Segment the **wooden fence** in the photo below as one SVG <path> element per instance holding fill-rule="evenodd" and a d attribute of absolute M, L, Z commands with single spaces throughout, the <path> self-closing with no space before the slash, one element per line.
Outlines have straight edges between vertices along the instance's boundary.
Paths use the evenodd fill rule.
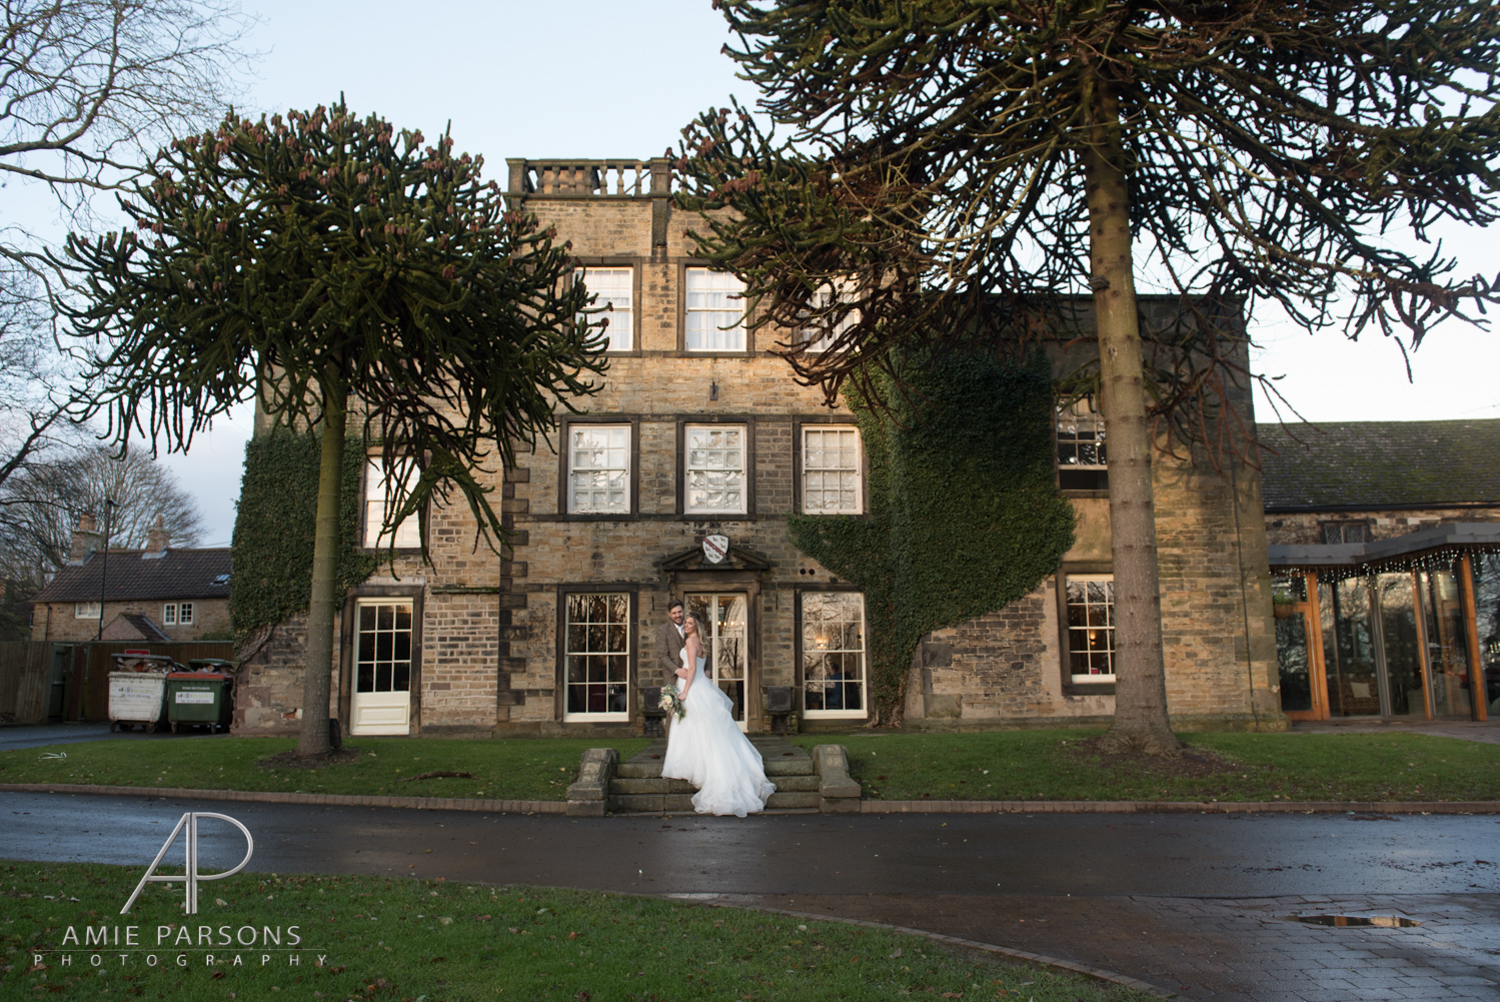
<path fill-rule="evenodd" d="M 45 722 L 50 691 L 51 643 L 24 641 L 0 642 L 0 722 L 32 724 Z"/>

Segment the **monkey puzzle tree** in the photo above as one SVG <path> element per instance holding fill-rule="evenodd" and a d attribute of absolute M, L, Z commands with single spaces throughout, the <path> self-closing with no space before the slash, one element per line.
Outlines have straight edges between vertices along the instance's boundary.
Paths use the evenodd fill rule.
<path fill-rule="evenodd" d="M 175 141 L 152 162 L 145 181 L 120 202 L 135 227 L 97 239 L 69 238 L 69 263 L 89 293 L 68 315 L 74 334 L 95 340 L 90 359 L 104 389 L 98 403 L 121 442 L 138 433 L 181 449 L 216 415 L 259 392 L 267 409 L 288 425 L 319 428 L 321 456 L 299 756 L 326 753 L 339 531 L 340 471 L 350 408 L 368 438 L 379 439 L 388 488 L 387 529 L 458 489 L 492 547 L 507 534 L 476 474 L 487 460 L 512 467 L 515 449 L 555 426 L 554 407 L 598 388 L 590 376 L 604 371 L 599 325 L 578 318 L 588 299 L 567 253 L 532 218 L 504 208 L 495 182 L 480 183 L 482 158 L 455 154 L 448 134 L 429 147 L 420 132 L 397 131 L 380 117 L 358 118 L 340 104 L 253 121 L 229 115 L 214 132 Z"/>
<path fill-rule="evenodd" d="M 782 141 L 729 109 L 708 112 L 687 128 L 679 166 L 692 207 L 737 211 L 706 216 L 701 251 L 745 280 L 757 323 L 824 334 L 781 345 L 799 378 L 835 397 L 846 378 L 864 389 L 893 346 L 981 328 L 1011 338 L 1058 320 L 1058 294 L 1091 291 L 1099 368 L 1068 392 L 1096 394 L 1107 429 L 1117 631 L 1117 705 L 1106 746 L 1176 754 L 1166 709 L 1150 459 L 1170 429 L 1198 438 L 1226 435 L 1228 386 L 1245 375 L 1234 350 L 1242 312 L 1270 299 L 1311 329 L 1343 321 L 1346 333 L 1407 334 L 1415 347 L 1433 322 L 1496 298 L 1498 284 L 1452 278 L 1456 264 L 1439 253 L 1418 257 L 1385 244 L 1381 236 L 1400 227 L 1423 239 L 1438 219 L 1483 226 L 1495 219 L 1500 145 L 1500 12 L 1492 5 L 1442 1 L 1182 4 L 1107 0 L 717 0 L 743 47 L 729 53 L 763 93 L 759 107 L 792 134 Z M 1146 357 L 1135 295 L 1138 270 L 1181 297 L 1181 320 Z"/>

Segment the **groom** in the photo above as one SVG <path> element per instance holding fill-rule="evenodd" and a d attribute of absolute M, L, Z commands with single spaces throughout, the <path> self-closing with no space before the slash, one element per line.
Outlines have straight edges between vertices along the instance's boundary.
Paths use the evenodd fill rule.
<path fill-rule="evenodd" d="M 666 686 L 673 684 L 677 670 L 682 667 L 681 656 L 685 640 L 683 631 L 684 615 L 683 603 L 679 600 L 673 599 L 668 606 L 669 622 L 661 624 L 657 631 L 655 651 L 658 667 L 663 671 L 664 676 L 660 684 Z"/>

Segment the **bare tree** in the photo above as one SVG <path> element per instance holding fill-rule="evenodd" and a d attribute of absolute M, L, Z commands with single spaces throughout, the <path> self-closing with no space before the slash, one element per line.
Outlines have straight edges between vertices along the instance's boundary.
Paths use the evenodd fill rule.
<path fill-rule="evenodd" d="M 235 91 L 235 73 L 248 59 L 238 46 L 251 22 L 231 0 L 0 0 L 0 177 L 24 198 L 50 205 L 75 228 L 89 228 L 91 195 L 132 181 L 158 143 L 220 117 Z M 44 241 L 33 227 L 12 223 L 0 228 L 0 485 L 70 432 L 67 408 L 88 393 L 75 368 L 56 348 L 52 323 L 57 297 L 66 294 L 67 283 L 47 261 Z"/>
<path fill-rule="evenodd" d="M 30 463 L 0 486 L 0 578 L 17 581 L 43 582 L 67 562 L 73 532 L 84 512 L 94 514 L 103 528 L 107 498 L 115 503 L 110 510 L 110 546 L 136 549 L 145 546 L 149 531 L 160 517 L 173 547 L 194 547 L 201 539 L 201 519 L 193 497 L 180 486 L 173 472 L 137 451 L 120 456 L 107 446 L 97 445 L 59 459 Z"/>

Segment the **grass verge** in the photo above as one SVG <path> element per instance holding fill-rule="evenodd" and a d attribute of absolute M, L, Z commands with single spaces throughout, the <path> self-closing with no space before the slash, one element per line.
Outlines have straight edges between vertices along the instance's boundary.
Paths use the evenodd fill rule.
<path fill-rule="evenodd" d="M 1197 733 L 1180 735 L 1188 745 L 1188 754 L 1178 761 L 1103 756 L 1091 748 L 1101 730 L 1004 731 L 956 734 L 860 734 L 796 737 L 797 744 L 841 743 L 849 749 L 851 775 L 863 785 L 866 799 L 893 800 L 1286 801 L 1500 801 L 1500 746 L 1418 734 L 1294 734 Z"/>
<path fill-rule="evenodd" d="M 685 999 L 798 1000 L 865 1000 L 903 995 L 1044 1002 L 1148 1002 L 1145 994 L 1075 975 L 1020 965 L 880 930 L 662 900 L 574 890 L 484 886 L 369 877 L 241 875 L 201 887 L 199 914 L 184 921 L 181 891 L 153 884 L 126 917 L 117 914 L 141 874 L 139 869 L 90 864 L 16 863 L 0 864 L 1 996 L 226 1000 L 249 997 L 409 1002 L 510 999 L 654 1002 Z M 103 932 L 112 939 L 117 925 L 122 943 L 131 925 L 141 946 L 103 949 L 73 945 Z M 261 941 L 266 928 L 279 931 L 282 946 L 266 948 Z M 232 945 L 254 932 L 256 945 Z"/>
<path fill-rule="evenodd" d="M 341 794 L 546 800 L 564 801 L 568 784 L 575 780 L 582 751 L 589 747 L 614 746 L 625 760 L 650 743 L 644 739 L 605 741 L 581 739 L 456 739 L 357 738 L 345 746 L 356 753 L 313 769 L 261 761 L 293 749 L 296 738 L 238 737 L 190 738 L 110 739 L 110 740 L 5 751 L 0 757 L 0 783 L 58 783 Z M 472 778 L 457 776 L 413 778 L 439 772 L 469 773 Z M 59 752 L 67 758 L 45 757 Z"/>
<path fill-rule="evenodd" d="M 1187 734 L 1188 754 L 1176 761 L 1100 755 L 1091 747 L 1100 730 L 1005 730 L 959 734 L 866 734 L 795 736 L 796 744 L 843 743 L 849 750 L 852 774 L 873 800 L 1312 801 L 1500 801 L 1500 746 L 1420 734 Z M 7 751 L 0 755 L 0 783 L 47 782 L 130 786 L 562 801 L 575 775 L 584 748 L 613 745 L 625 761 L 648 743 L 645 739 L 610 741 L 562 739 L 356 739 L 347 758 L 311 769 L 268 760 L 293 748 L 294 738 L 116 740 Z M 467 771 L 471 778 L 428 774 Z"/>

